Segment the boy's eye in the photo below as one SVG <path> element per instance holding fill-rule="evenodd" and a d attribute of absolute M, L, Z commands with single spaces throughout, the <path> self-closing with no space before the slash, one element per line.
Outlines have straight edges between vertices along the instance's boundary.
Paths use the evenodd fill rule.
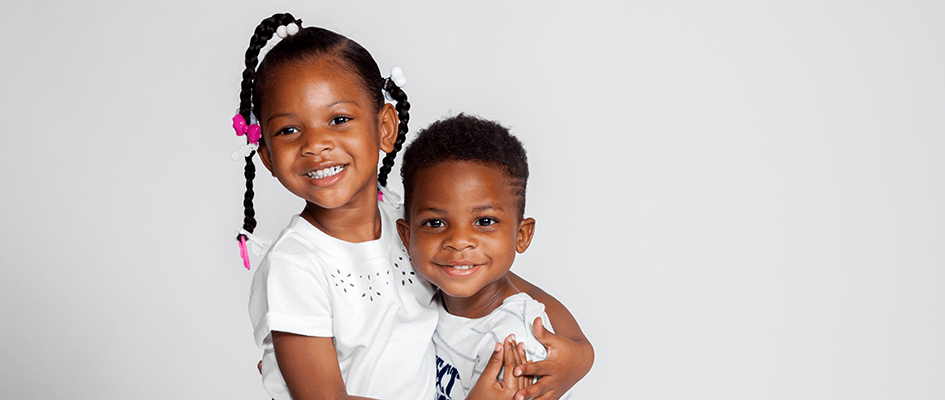
<path fill-rule="evenodd" d="M 301 131 L 297 128 L 293 127 L 288 127 L 281 129 L 276 132 L 275 135 L 289 135 L 300 132 Z"/>
<path fill-rule="evenodd" d="M 330 125 L 338 125 L 343 124 L 351 120 L 353 118 L 346 116 L 337 116 L 331 119 Z"/>
<path fill-rule="evenodd" d="M 430 220 L 427 220 L 422 223 L 423 226 L 426 226 L 432 228 L 439 228 L 445 226 L 445 223 L 441 220 L 434 219 Z"/>
<path fill-rule="evenodd" d="M 488 217 L 482 217 L 484 218 L 480 218 L 476 221 L 476 225 L 483 226 L 489 226 L 494 224 L 498 222 L 494 218 Z"/>

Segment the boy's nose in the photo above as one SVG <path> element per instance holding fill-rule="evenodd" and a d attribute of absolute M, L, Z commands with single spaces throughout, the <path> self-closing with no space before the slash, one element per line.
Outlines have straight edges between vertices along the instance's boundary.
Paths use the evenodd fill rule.
<path fill-rule="evenodd" d="M 476 247 L 476 242 L 475 237 L 465 230 L 463 229 L 452 229 L 444 243 L 445 248 L 457 251 L 474 248 Z"/>

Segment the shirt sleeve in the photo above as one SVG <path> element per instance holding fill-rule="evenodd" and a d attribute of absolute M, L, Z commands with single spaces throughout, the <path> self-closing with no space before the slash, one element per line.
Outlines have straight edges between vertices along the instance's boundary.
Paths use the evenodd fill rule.
<path fill-rule="evenodd" d="M 549 331 L 554 333 L 547 315 L 543 304 L 535 300 L 524 301 L 524 312 L 525 332 L 524 336 L 517 336 L 518 340 L 524 343 L 528 361 L 539 361 L 547 358 L 547 351 L 544 346 L 536 338 L 532 330 L 533 323 L 536 318 L 541 317 L 544 327 Z"/>
<path fill-rule="evenodd" d="M 326 281 L 321 271 L 321 266 L 309 260 L 294 255 L 271 251 L 263 260 L 253 279 L 250 295 L 250 314 L 254 329 L 254 336 L 258 346 L 264 347 L 264 342 L 272 330 L 308 336 L 333 337 L 331 304 Z"/>
<path fill-rule="evenodd" d="M 474 371 L 473 381 L 478 380 L 481 373 L 485 368 L 494 350 L 495 343 L 503 341 L 510 333 L 515 335 L 517 342 L 525 344 L 526 357 L 530 361 L 544 360 L 547 356 L 547 351 L 534 335 L 531 329 L 534 319 L 540 316 L 547 329 L 551 330 L 547 324 L 548 318 L 544 311 L 544 305 L 539 302 L 529 298 L 528 300 L 511 302 L 503 305 L 496 313 L 497 319 L 489 321 L 491 325 L 481 341 Z"/>

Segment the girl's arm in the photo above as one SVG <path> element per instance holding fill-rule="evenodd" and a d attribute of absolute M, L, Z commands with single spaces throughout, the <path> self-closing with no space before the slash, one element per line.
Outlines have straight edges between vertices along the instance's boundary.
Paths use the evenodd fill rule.
<path fill-rule="evenodd" d="M 345 387 L 332 338 L 328 337 L 313 337 L 274 331 L 271 334 L 277 362 L 293 399 L 298 400 L 323 399 L 342 400 L 367 399 L 367 398 L 348 395 Z"/>
<path fill-rule="evenodd" d="M 545 305 L 545 310 L 555 328 L 556 334 L 546 331 L 540 323 L 540 319 L 535 322 L 534 327 L 535 336 L 547 348 L 548 356 L 545 360 L 521 365 L 514 370 L 515 376 L 526 375 L 542 376 L 539 382 L 517 393 L 516 400 L 534 398 L 547 393 L 554 399 L 564 394 L 589 372 L 594 360 L 594 349 L 567 308 L 556 299 L 539 288 L 524 280 L 510 271 L 507 275 L 515 287 Z"/>

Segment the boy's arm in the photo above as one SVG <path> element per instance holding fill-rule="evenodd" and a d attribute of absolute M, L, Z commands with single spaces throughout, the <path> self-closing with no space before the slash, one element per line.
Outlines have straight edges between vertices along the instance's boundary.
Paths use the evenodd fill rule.
<path fill-rule="evenodd" d="M 556 334 L 546 331 L 537 320 L 534 325 L 534 332 L 537 339 L 544 344 L 548 352 L 547 360 L 524 364 L 516 368 L 514 372 L 516 376 L 525 375 L 541 376 L 539 382 L 519 392 L 515 399 L 533 398 L 543 394 L 552 394 L 552 398 L 557 398 L 564 394 L 589 372 L 594 360 L 594 349 L 567 308 L 552 296 L 513 273 L 506 274 L 515 287 L 545 305 L 545 310 L 555 328 Z"/>
<path fill-rule="evenodd" d="M 348 395 L 344 384 L 332 338 L 328 337 L 313 337 L 274 331 L 271 333 L 277 362 L 293 399 L 298 400 L 321 399 L 344 400 L 365 399 L 367 398 Z"/>

